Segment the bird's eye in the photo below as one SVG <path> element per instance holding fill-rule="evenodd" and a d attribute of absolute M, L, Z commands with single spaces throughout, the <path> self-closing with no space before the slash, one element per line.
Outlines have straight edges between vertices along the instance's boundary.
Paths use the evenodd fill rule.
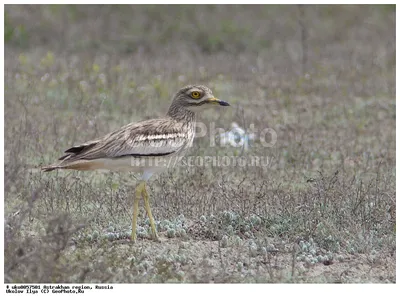
<path fill-rule="evenodd" d="M 191 97 L 194 99 L 198 99 L 200 96 L 200 92 L 196 91 L 194 91 L 191 93 Z"/>

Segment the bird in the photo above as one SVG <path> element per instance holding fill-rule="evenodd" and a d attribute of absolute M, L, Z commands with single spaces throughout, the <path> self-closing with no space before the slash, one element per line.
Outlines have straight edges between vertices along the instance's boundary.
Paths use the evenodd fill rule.
<path fill-rule="evenodd" d="M 151 229 L 152 237 L 155 241 L 160 241 L 152 213 L 148 193 L 146 189 L 147 182 L 153 174 L 161 172 L 167 168 L 176 164 L 181 159 L 188 148 L 192 146 L 195 134 L 195 124 L 196 114 L 208 107 L 215 106 L 231 106 L 228 102 L 216 98 L 211 89 L 203 85 L 196 84 L 183 87 L 175 95 L 165 116 L 161 118 L 145 120 L 128 124 L 100 138 L 77 145 L 65 150 L 64 155 L 59 158 L 59 162 L 40 168 L 45 172 L 62 169 L 83 171 L 90 170 L 128 171 L 137 173 L 141 173 L 141 178 L 135 189 L 133 205 L 131 240 L 135 243 L 137 238 L 136 232 L 140 197 L 144 199 L 144 207 L 148 217 Z"/>

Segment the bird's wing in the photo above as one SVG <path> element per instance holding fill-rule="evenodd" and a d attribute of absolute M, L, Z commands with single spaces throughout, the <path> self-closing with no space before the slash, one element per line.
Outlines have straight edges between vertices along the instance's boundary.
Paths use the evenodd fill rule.
<path fill-rule="evenodd" d="M 66 151 L 66 155 L 60 158 L 64 162 L 70 162 L 82 159 L 89 160 L 104 158 L 118 158 L 126 156 L 161 156 L 171 154 L 178 151 L 184 147 L 187 141 L 186 131 L 184 129 L 185 124 L 177 122 L 171 119 L 158 119 L 154 120 L 148 120 L 137 123 L 131 123 L 105 136 L 104 138 L 88 142 L 71 148 Z"/>

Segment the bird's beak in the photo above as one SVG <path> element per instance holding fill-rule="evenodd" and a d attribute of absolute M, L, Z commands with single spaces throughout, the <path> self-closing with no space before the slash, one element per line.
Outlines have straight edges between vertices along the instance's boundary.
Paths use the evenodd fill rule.
<path fill-rule="evenodd" d="M 218 104 L 222 106 L 230 106 L 230 104 L 228 102 L 218 99 L 214 97 L 207 99 L 207 103 L 208 102 L 212 104 Z"/>

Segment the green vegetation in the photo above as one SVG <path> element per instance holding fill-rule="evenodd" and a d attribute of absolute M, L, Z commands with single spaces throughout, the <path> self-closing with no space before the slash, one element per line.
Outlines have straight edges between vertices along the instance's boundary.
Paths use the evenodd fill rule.
<path fill-rule="evenodd" d="M 5 263 L 5 282 L 364 282 L 395 283 L 395 169 L 395 6 L 305 6 L 301 14 L 298 6 L 222 6 L 164 5 L 116 6 L 6 5 L 5 10 Z M 233 121 L 246 128 L 253 124 L 256 129 L 272 128 L 277 134 L 277 144 L 267 149 L 257 139 L 248 150 L 210 145 L 210 136 L 198 138 L 188 155 L 214 156 L 220 155 L 270 158 L 267 166 L 219 167 L 211 165 L 173 168 L 150 181 L 152 205 L 162 243 L 149 240 L 148 222 L 143 209 L 139 215 L 138 243 L 129 243 L 133 192 L 137 179 L 131 174 L 99 172 L 66 172 L 42 173 L 38 167 L 54 162 L 69 146 L 99 137 L 130 122 L 164 115 L 177 88 L 199 82 L 211 87 L 215 95 L 231 103 L 230 109 L 206 111 L 199 116 L 199 121 L 229 130 Z"/>

